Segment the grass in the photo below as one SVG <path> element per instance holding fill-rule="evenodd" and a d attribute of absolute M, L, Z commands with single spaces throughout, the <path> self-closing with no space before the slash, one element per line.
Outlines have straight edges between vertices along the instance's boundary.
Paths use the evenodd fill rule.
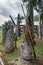
<path fill-rule="evenodd" d="M 4 59 L 6 62 L 19 56 L 20 56 L 20 51 L 14 51 L 14 52 L 7 54 L 4 56 Z"/>
<path fill-rule="evenodd" d="M 2 31 L 0 31 L 0 46 L 2 43 Z"/>
<path fill-rule="evenodd" d="M 36 39 L 36 44 L 37 42 L 35 49 L 37 57 L 43 57 L 43 40 L 39 39 Z M 20 56 L 20 51 L 16 51 L 12 52 L 8 54 L 5 55 L 4 58 L 7 62 L 8 61 L 19 56 Z M 21 39 L 22 38 L 18 38 L 17 43 L 17 47 L 19 48 L 20 47 Z M 2 43 L 2 39 L 0 37 L 0 46 Z M 0 36 L 2 36 L 2 31 L 0 29 Z"/>
<path fill-rule="evenodd" d="M 8 54 L 4 56 L 4 58 L 7 62 L 8 61 L 17 57 L 20 56 L 20 51 L 15 51 L 13 52 Z M 35 49 L 37 57 L 43 57 L 43 46 L 41 44 L 40 46 L 41 40 L 40 41 L 40 43 L 38 43 L 39 41 L 40 40 L 36 40 L 36 42 L 39 44 L 36 46 Z M 18 39 L 17 43 L 18 42 L 17 46 L 18 45 L 19 48 L 20 44 L 20 40 L 22 39 Z M 42 39 L 42 41 L 43 41 L 43 40 Z"/>
<path fill-rule="evenodd" d="M 0 36 L 2 36 L 2 31 L 0 31 Z"/>
<path fill-rule="evenodd" d="M 21 37 L 19 37 L 17 41 L 17 46 L 19 49 L 21 41 Z"/>
<path fill-rule="evenodd" d="M 2 45 L 2 39 L 0 39 L 0 45 Z"/>
<path fill-rule="evenodd" d="M 43 57 L 43 40 L 39 39 L 37 39 L 36 42 L 37 44 L 35 48 L 37 57 Z"/>
<path fill-rule="evenodd" d="M 2 35 L 2 28 L 0 28 L 0 35 Z"/>
<path fill-rule="evenodd" d="M 40 45 L 36 47 L 36 53 L 37 57 L 43 57 L 43 46 L 40 46 Z"/>
<path fill-rule="evenodd" d="M 16 51 L 9 53 L 4 56 L 4 59 L 6 62 L 19 56 L 20 56 L 20 50 L 16 50 Z M 21 38 L 19 37 L 17 41 L 17 48 L 21 47 L 20 46 Z"/>
<path fill-rule="evenodd" d="M 2 31 L 2 27 L 1 26 L 0 31 Z"/>

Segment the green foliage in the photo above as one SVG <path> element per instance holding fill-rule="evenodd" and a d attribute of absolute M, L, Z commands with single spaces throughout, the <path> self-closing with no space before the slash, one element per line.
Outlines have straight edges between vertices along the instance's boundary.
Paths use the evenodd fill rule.
<path fill-rule="evenodd" d="M 1 25 L 0 27 L 1 29 Z"/>
<path fill-rule="evenodd" d="M 0 45 L 2 45 L 2 39 L 0 39 Z"/>
<path fill-rule="evenodd" d="M 11 20 L 8 20 L 8 25 L 12 24 Z"/>
<path fill-rule="evenodd" d="M 37 39 L 36 40 L 36 44 L 37 44 L 35 48 L 36 53 L 37 57 L 43 57 L 43 40 L 39 39 L 41 40 Z"/>
<path fill-rule="evenodd" d="M 2 27 L 0 25 L 0 31 L 2 31 Z"/>
<path fill-rule="evenodd" d="M 6 62 L 19 56 L 20 56 L 20 51 L 16 51 L 12 52 L 4 56 L 4 59 Z"/>
<path fill-rule="evenodd" d="M 43 40 L 36 39 L 37 46 L 35 48 L 36 53 L 37 57 L 43 57 L 43 45 L 41 44 L 43 41 Z M 20 56 L 20 50 L 17 50 L 15 51 L 5 55 L 4 57 L 5 61 L 8 61 L 17 57 Z M 17 45 L 19 45 L 18 48 L 20 47 L 20 42 L 21 38 L 18 38 L 18 42 Z"/>
<path fill-rule="evenodd" d="M 43 51 L 42 53 L 43 49 L 43 46 L 41 45 L 40 45 L 36 47 L 36 53 L 37 57 L 43 57 Z"/>
<path fill-rule="evenodd" d="M 43 3 L 42 4 L 42 0 L 21 0 L 24 2 L 31 1 L 33 6 L 39 5 L 37 6 L 41 7 Z"/>
<path fill-rule="evenodd" d="M 2 30 L 0 30 L 0 46 L 2 43 Z"/>
<path fill-rule="evenodd" d="M 25 17 L 23 16 L 21 16 L 20 19 L 25 19 Z"/>
<path fill-rule="evenodd" d="M 37 2 L 37 0 L 29 0 L 32 2 L 33 6 L 36 6 Z M 21 0 L 24 2 L 30 1 L 28 0 Z"/>
<path fill-rule="evenodd" d="M 21 0 L 24 2 L 30 1 L 32 4 L 34 9 L 35 6 L 35 9 L 38 13 L 39 11 L 40 10 L 41 10 L 40 14 L 42 11 L 41 17 L 40 17 L 42 21 L 43 19 L 43 0 Z M 35 16 L 34 19 L 35 21 L 39 20 L 39 18 Z M 37 10 L 37 6 L 38 4 L 38 8 Z"/>
<path fill-rule="evenodd" d="M 7 26 L 13 23 L 9 20 L 4 22 L 6 23 L 3 25 Z"/>
<path fill-rule="evenodd" d="M 31 1 L 34 7 L 35 5 L 36 7 L 37 0 L 31 0 Z"/>
<path fill-rule="evenodd" d="M 2 43 L 2 27 L 0 25 L 0 46 Z"/>
<path fill-rule="evenodd" d="M 35 15 L 34 17 L 34 21 L 39 21 L 39 15 Z"/>
<path fill-rule="evenodd" d="M 27 2 L 29 0 L 22 0 L 23 2 Z"/>
<path fill-rule="evenodd" d="M 5 55 L 4 58 L 4 59 L 6 62 L 19 56 L 20 56 L 20 50 L 15 50 L 17 51 L 14 51 L 10 53 Z M 21 37 L 18 37 L 17 44 L 17 48 L 19 48 L 20 47 Z"/>
<path fill-rule="evenodd" d="M 43 12 L 40 17 L 43 22 Z"/>

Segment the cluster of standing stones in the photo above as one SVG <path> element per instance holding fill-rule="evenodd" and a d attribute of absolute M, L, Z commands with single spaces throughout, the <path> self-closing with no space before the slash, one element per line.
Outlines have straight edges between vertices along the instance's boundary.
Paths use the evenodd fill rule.
<path fill-rule="evenodd" d="M 14 40 L 15 42 L 15 48 L 16 46 L 17 37 L 20 37 L 20 15 L 18 13 L 17 24 L 17 32 L 14 32 L 14 24 L 13 26 L 14 23 L 12 17 L 11 18 L 12 22 L 10 24 L 6 22 L 4 22 L 6 23 L 2 25 L 2 32 L 3 30 L 2 35 L 3 45 L 6 46 L 6 52 L 11 52 L 14 48 Z M 13 25 L 12 23 L 13 21 Z"/>
<path fill-rule="evenodd" d="M 13 41 L 14 41 L 15 35 L 14 35 L 14 29 L 13 29 L 13 25 L 11 24 L 10 25 L 7 25 L 5 26 L 5 24 L 2 26 L 3 27 L 3 35 L 2 38 L 3 38 L 3 45 L 5 45 L 6 46 L 6 52 L 11 52 L 14 49 L 14 44 Z M 23 30 L 22 41 L 21 41 L 20 50 L 21 50 L 21 60 L 26 60 L 27 61 L 29 60 L 32 59 L 32 47 L 31 47 L 31 42 L 29 41 L 29 45 L 27 45 L 28 43 L 25 41 L 25 35 L 24 34 L 25 32 Z M 18 19 L 19 23 L 17 23 L 18 25 L 17 25 L 17 28 L 19 28 L 20 27 L 19 24 L 20 24 L 20 20 Z M 20 34 L 19 31 L 18 32 L 17 36 L 19 36 L 18 34 Z M 19 18 L 19 15 L 18 15 L 18 18 Z M 19 29 L 18 29 L 19 30 Z"/>
<path fill-rule="evenodd" d="M 6 48 L 6 52 L 10 52 L 14 49 L 14 45 L 13 40 L 14 42 L 14 36 L 13 25 L 11 24 L 9 25 L 4 25 L 2 26 L 3 30 L 3 35 L 2 33 L 3 37 L 2 35 L 3 43 L 4 46 L 5 44 Z"/>

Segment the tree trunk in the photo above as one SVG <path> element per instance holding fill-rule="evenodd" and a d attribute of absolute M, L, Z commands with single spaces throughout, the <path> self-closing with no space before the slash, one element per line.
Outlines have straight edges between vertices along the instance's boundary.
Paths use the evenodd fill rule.
<path fill-rule="evenodd" d="M 41 17 L 40 9 L 39 7 L 39 39 L 42 39 L 42 35 L 41 24 L 41 20 L 40 15 Z"/>
<path fill-rule="evenodd" d="M 29 0 L 29 6 L 28 4 L 29 7 L 27 11 L 27 18 L 28 18 L 26 23 L 26 27 L 27 29 L 26 30 L 28 34 L 29 37 L 27 38 L 30 38 L 31 44 L 33 50 L 34 58 L 36 58 L 36 56 L 34 48 L 35 41 L 33 37 L 33 7 L 31 1 Z M 32 40 L 33 40 L 33 41 L 32 42 Z"/>
<path fill-rule="evenodd" d="M 31 31 L 32 29 L 32 36 L 33 34 L 33 29 L 34 25 L 33 18 L 33 6 L 30 0 L 29 0 L 27 12 L 27 17 L 29 17 L 30 16 L 32 28 Z"/>

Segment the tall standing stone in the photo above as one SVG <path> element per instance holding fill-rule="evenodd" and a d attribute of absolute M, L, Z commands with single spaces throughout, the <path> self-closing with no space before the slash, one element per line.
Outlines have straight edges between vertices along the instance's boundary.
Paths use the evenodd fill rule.
<path fill-rule="evenodd" d="M 17 37 L 20 37 L 20 22 L 21 22 L 20 18 L 20 14 L 18 14 L 17 21 Z"/>
<path fill-rule="evenodd" d="M 15 37 L 13 25 L 11 23 L 10 28 L 12 32 L 11 35 L 12 33 L 13 42 L 15 38 Z"/>
<path fill-rule="evenodd" d="M 13 33 L 12 35 L 13 31 L 11 29 L 7 31 L 6 38 L 6 52 L 11 52 L 14 48 L 13 37 Z"/>
<path fill-rule="evenodd" d="M 25 31 L 23 30 L 22 34 L 23 32 L 22 37 L 22 39 L 20 47 L 21 51 L 21 60 L 24 61 L 28 61 L 32 59 L 32 48 L 30 39 L 27 43 L 26 38 L 28 39 L 28 37 L 26 31 L 25 29 Z M 25 33 L 26 33 L 26 34 L 25 35 Z"/>
<path fill-rule="evenodd" d="M 30 17 L 31 21 L 30 22 L 32 26 L 31 32 L 32 30 L 32 34 L 33 36 L 34 27 L 33 16 L 33 6 L 31 0 L 29 0 L 28 3 L 27 7 L 28 5 L 27 10 L 27 17 Z"/>
<path fill-rule="evenodd" d="M 23 33 L 21 45 L 21 58 L 25 61 L 31 60 L 32 58 L 32 45 L 30 34 L 33 36 L 33 9 L 31 1 L 29 0 L 27 11 L 27 16 L 26 25 L 25 32 Z M 30 33 L 29 35 L 29 31 Z M 34 43 L 33 42 L 33 44 L 34 44 Z"/>
<path fill-rule="evenodd" d="M 32 51 L 31 42 L 29 40 L 28 44 L 25 40 L 24 35 L 22 37 L 21 48 L 20 46 L 21 50 L 21 59 L 24 61 L 28 61 L 32 59 Z"/>

